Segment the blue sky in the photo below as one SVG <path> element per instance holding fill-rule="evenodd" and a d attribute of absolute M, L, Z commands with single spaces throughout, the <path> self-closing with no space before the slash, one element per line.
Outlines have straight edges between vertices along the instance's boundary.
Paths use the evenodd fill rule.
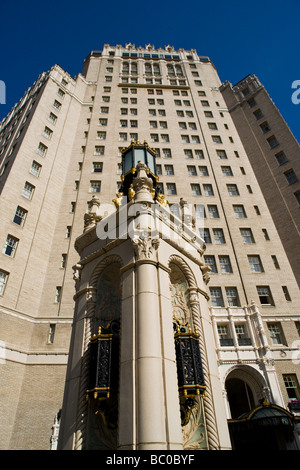
<path fill-rule="evenodd" d="M 156 0 L 145 2 L 134 0 L 130 2 L 94 0 L 84 2 L 65 0 L 61 3 L 56 0 L 46 3 L 35 0 L 27 1 L 16 0 L 12 2 L 3 2 L 0 8 L 1 18 L 0 79 L 6 83 L 6 104 L 0 104 L 0 121 L 43 71 L 50 69 L 55 64 L 60 64 L 72 77 L 81 72 L 83 60 L 91 50 L 101 49 L 104 43 L 113 45 L 131 43 L 143 46 L 149 43 L 157 47 L 171 45 L 175 48 L 196 49 L 199 55 L 208 55 L 215 65 L 222 81 L 229 80 L 233 85 L 249 74 L 257 75 L 290 127 L 296 138 L 300 142 L 300 106 L 292 103 L 292 83 L 300 78 L 300 41 L 299 36 L 300 0 L 270 0 L 246 2 L 227 0 L 172 1 Z"/>

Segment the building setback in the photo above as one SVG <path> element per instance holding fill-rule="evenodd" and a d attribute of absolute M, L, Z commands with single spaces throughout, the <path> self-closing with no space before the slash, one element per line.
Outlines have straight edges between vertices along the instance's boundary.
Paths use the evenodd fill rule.
<path fill-rule="evenodd" d="M 220 387 L 211 396 L 218 447 L 229 448 L 228 429 L 242 414 L 271 403 L 292 420 L 299 400 L 299 347 L 300 315 L 297 262 L 296 213 L 299 208 L 298 181 L 292 186 L 282 187 L 290 169 L 299 176 L 296 158 L 299 147 L 283 125 L 278 111 L 273 109 L 263 87 L 252 75 L 245 81 L 262 111 L 280 146 L 271 158 L 259 138 L 267 138 L 262 129 L 255 130 L 253 112 L 246 95 L 241 99 L 241 87 L 221 83 L 213 63 L 195 51 L 175 50 L 171 47 L 156 49 L 148 44 L 144 49 L 127 43 L 126 47 L 105 45 L 102 51 L 92 51 L 84 62 L 82 73 L 74 79 L 58 65 L 42 75 L 0 124 L 1 257 L 0 261 L 1 383 L 1 449 L 47 449 L 56 447 L 59 412 L 62 407 L 74 311 L 74 297 L 83 243 L 94 243 L 94 227 L 88 227 L 92 196 L 100 198 L 96 221 L 116 213 L 114 200 L 122 185 L 122 150 L 137 141 L 155 149 L 158 186 L 168 202 L 167 210 L 181 219 L 184 204 L 193 215 L 192 230 L 203 241 L 201 263 L 204 284 L 201 288 L 207 297 L 207 358 L 215 358 L 208 365 L 208 379 Z M 274 166 L 282 151 L 292 163 L 281 173 Z M 86 439 L 75 439 L 79 448 L 83 448 Z M 164 280 L 176 291 L 171 277 Z M 270 196 L 276 188 L 276 205 Z M 206 449 L 211 445 L 207 430 Z M 235 446 L 233 428 L 231 445 Z M 285 233 L 292 234 L 293 244 Z M 257 92 L 251 91 L 256 82 Z M 285 138 L 289 151 L 284 149 Z M 299 444 L 292 440 L 291 447 Z"/>
<path fill-rule="evenodd" d="M 300 183 L 299 179 L 300 167 L 300 150 L 299 145 L 286 123 L 265 89 L 256 76 L 250 75 L 233 86 L 227 81 L 220 88 L 234 123 L 237 127 L 240 136 L 272 216 L 298 283 L 300 282 L 300 258 L 299 241 L 300 221 L 299 217 Z"/>

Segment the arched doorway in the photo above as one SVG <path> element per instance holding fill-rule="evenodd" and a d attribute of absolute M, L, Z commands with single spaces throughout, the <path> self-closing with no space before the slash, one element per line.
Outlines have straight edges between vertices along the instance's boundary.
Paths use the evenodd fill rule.
<path fill-rule="evenodd" d="M 234 450 L 258 449 L 267 450 L 283 450 L 298 449 L 298 444 L 294 432 L 295 423 L 293 415 L 286 410 L 274 404 L 269 403 L 266 399 L 265 392 L 267 389 L 267 385 L 262 375 L 252 367 L 244 365 L 234 367 L 229 373 L 225 381 L 225 385 L 231 417 L 228 422 L 232 446 Z"/>
<path fill-rule="evenodd" d="M 263 377 L 261 374 L 251 367 L 246 365 L 241 366 L 237 366 L 232 369 L 226 377 L 225 386 L 231 419 L 237 419 L 244 414 L 247 413 L 260 403 L 259 402 L 265 398 L 264 391 L 267 388 Z"/>
<path fill-rule="evenodd" d="M 231 378 L 226 381 L 226 386 L 227 396 L 230 408 L 231 415 L 232 419 L 236 419 L 248 412 L 255 406 L 254 400 L 253 393 L 248 383 L 243 380 L 239 378 Z"/>

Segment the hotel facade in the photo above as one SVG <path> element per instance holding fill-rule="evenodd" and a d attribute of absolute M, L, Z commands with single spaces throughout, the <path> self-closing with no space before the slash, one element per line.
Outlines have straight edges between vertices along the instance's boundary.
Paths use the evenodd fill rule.
<path fill-rule="evenodd" d="M 199 56 L 196 50 L 127 46 L 104 45 L 102 51 L 92 51 L 84 62 L 82 72 L 73 78 L 58 65 L 43 73 L 0 124 L 1 257 L 0 261 L 1 377 L 1 449 L 219 449 L 242 448 L 246 443 L 236 437 L 261 419 L 286 421 L 285 431 L 279 426 L 267 445 L 299 450 L 300 313 L 299 294 L 299 146 L 258 79 L 252 74 L 235 86 L 221 82 L 209 57 Z M 107 433 L 106 420 L 88 394 L 84 376 L 89 368 L 90 337 L 102 339 L 98 329 L 101 322 L 84 320 L 100 317 L 100 292 L 107 292 L 119 299 L 120 337 L 120 359 L 118 363 L 117 416 L 114 431 Z M 155 159 L 153 178 L 156 194 L 149 185 L 142 198 L 138 184 L 149 179 L 149 170 L 134 167 L 135 196 L 126 195 L 132 210 L 141 200 L 152 212 L 154 203 L 160 208 L 159 219 L 170 228 L 159 230 L 159 246 L 154 242 L 141 254 L 136 245 L 120 242 L 120 231 L 109 238 L 99 237 L 98 223 L 118 219 L 125 175 L 124 162 L 127 154 L 125 149 L 146 149 Z M 194 404 L 187 413 L 177 379 L 178 366 L 177 345 L 181 340 L 171 328 L 175 324 L 193 324 L 200 346 L 204 383 L 195 393 Z M 160 336 L 159 352 L 136 352 L 144 328 L 148 330 L 153 343 Z M 155 311 L 153 322 L 139 324 L 140 310 Z M 164 392 L 158 396 L 148 383 L 150 370 Z M 158 363 L 143 367 L 157 353 Z M 184 229 L 181 233 L 175 221 L 183 221 Z M 149 285 L 150 296 L 141 300 Z M 193 315 L 194 293 L 198 299 Z"/>

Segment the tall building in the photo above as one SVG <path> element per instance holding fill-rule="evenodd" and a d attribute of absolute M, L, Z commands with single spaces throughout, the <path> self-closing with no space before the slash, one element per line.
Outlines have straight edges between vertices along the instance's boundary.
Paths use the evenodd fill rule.
<path fill-rule="evenodd" d="M 169 46 L 157 49 L 150 45 L 143 48 L 128 44 L 124 47 L 104 45 L 103 50 L 91 52 L 84 62 L 82 73 L 74 78 L 57 65 L 41 76 L 2 122 L 0 127 L 1 255 L 0 265 L 1 319 L 1 409 L 1 449 L 47 449 L 56 447 L 58 423 L 64 395 L 74 400 L 74 408 L 62 412 L 62 436 L 69 425 L 69 437 L 61 437 L 61 448 L 82 448 L 86 445 L 102 447 L 87 437 L 88 420 L 78 425 L 81 409 L 85 418 L 88 403 L 73 397 L 69 385 L 85 356 L 88 341 L 74 332 L 70 343 L 74 312 L 90 311 L 87 296 L 85 304 L 75 289 L 97 288 L 96 280 L 78 279 L 83 264 L 94 268 L 99 279 L 102 272 L 91 265 L 103 248 L 95 235 L 95 223 L 116 214 L 115 198 L 121 190 L 124 171 L 122 164 L 122 149 L 144 141 L 155 152 L 157 187 L 168 202 L 166 210 L 179 220 L 187 206 L 192 216 L 192 229 L 200 248 L 201 280 L 197 271 L 197 289 L 202 292 L 201 307 L 205 313 L 205 356 L 208 363 L 206 374 L 209 402 L 203 399 L 206 425 L 203 441 L 195 440 L 194 448 L 226 448 L 244 445 L 237 440 L 245 421 L 251 427 L 260 413 L 286 420 L 290 438 L 287 448 L 299 448 L 297 416 L 299 412 L 299 339 L 300 311 L 296 269 L 290 255 L 289 243 L 278 224 L 277 209 L 268 197 L 280 177 L 268 162 L 268 172 L 255 165 L 257 141 L 238 114 L 243 107 L 239 104 L 233 109 L 235 95 L 229 85 L 221 83 L 214 65 L 208 57 L 199 56 L 196 51 L 175 50 Z M 160 311 L 166 316 L 166 305 L 173 306 L 194 287 L 182 278 L 181 292 L 168 267 L 169 278 L 163 278 L 168 287 L 161 297 L 168 299 Z M 283 217 L 292 225 L 297 198 L 282 190 L 278 199 Z M 286 133 L 277 114 L 266 99 L 266 112 L 271 126 L 276 125 L 283 141 Z M 165 253 L 157 252 L 158 260 L 166 266 L 180 250 L 177 244 L 172 255 L 169 243 Z M 176 448 L 192 446 L 185 427 L 184 438 L 176 436 Z M 166 391 L 175 377 L 164 375 L 162 387 Z M 272 434 L 270 445 L 283 445 L 279 435 Z M 179 414 L 179 404 L 172 395 L 172 405 Z M 68 356 L 79 362 L 70 361 L 65 390 Z M 261 87 L 254 100 L 265 94 Z M 126 431 L 126 422 L 122 421 L 122 436 Z M 139 448 L 132 441 L 127 448 Z"/>
<path fill-rule="evenodd" d="M 250 75 L 233 86 L 228 81 L 222 85 L 221 90 L 227 105 L 240 136 L 264 196 L 278 232 L 299 285 L 300 281 L 300 259 L 299 240 L 300 222 L 299 218 L 300 188 L 299 176 L 300 172 L 300 146 L 272 100 L 265 89 L 256 76 Z"/>

